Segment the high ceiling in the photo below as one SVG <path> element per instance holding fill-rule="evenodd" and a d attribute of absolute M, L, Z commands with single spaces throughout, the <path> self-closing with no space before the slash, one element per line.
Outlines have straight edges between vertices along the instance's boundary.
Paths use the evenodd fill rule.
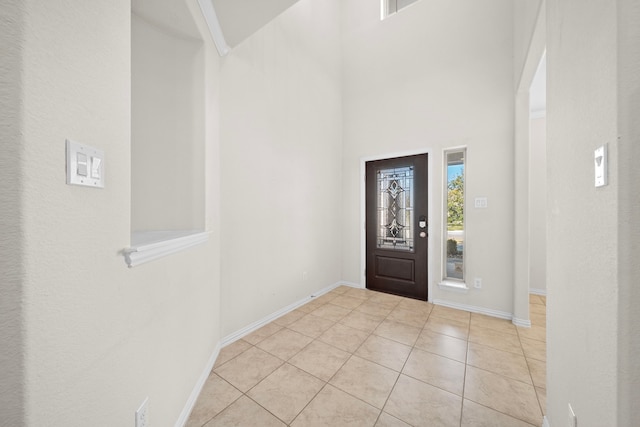
<path fill-rule="evenodd" d="M 236 46 L 299 0 L 203 0 L 212 2 L 225 40 L 227 45 L 232 48 Z"/>

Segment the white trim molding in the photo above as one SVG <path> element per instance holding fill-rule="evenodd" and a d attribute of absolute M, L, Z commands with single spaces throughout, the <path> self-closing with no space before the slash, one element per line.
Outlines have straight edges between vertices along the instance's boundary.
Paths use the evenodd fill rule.
<path fill-rule="evenodd" d="M 442 290 L 447 291 L 459 293 L 468 293 L 469 289 L 464 282 L 458 282 L 448 281 L 444 280 L 444 281 L 438 283 L 438 287 Z"/>
<path fill-rule="evenodd" d="M 228 54 L 231 49 L 227 44 L 215 10 L 213 4 L 212 0 L 197 0 L 210 32 L 218 53 L 222 57 Z"/>
<path fill-rule="evenodd" d="M 532 294 L 542 296 L 546 296 L 547 294 L 547 290 L 545 289 L 530 288 L 529 293 Z"/>
<path fill-rule="evenodd" d="M 529 328 L 531 327 L 531 321 L 527 319 L 525 319 L 513 318 L 512 321 L 513 324 L 517 326 Z"/>
<path fill-rule="evenodd" d="M 154 231 L 152 232 L 135 232 L 132 234 L 131 241 L 132 246 L 124 249 L 123 253 L 128 267 L 130 268 L 158 259 L 208 241 L 209 233 L 202 231 Z"/>
<path fill-rule="evenodd" d="M 174 427 L 181 427 L 185 426 L 201 392 L 212 370 L 216 360 L 219 355 L 221 348 L 221 346 L 219 342 L 214 349 L 205 367 L 197 381 Z"/>
<path fill-rule="evenodd" d="M 497 310 L 489 309 L 482 307 L 473 306 L 449 301 L 440 299 L 435 299 L 431 302 L 434 304 L 456 309 L 490 316 L 508 320 L 512 320 L 512 313 L 505 312 Z"/>

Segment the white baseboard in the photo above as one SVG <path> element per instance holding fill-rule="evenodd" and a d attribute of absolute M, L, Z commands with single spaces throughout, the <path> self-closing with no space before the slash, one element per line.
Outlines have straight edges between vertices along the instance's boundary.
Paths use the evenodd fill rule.
<path fill-rule="evenodd" d="M 531 321 L 527 319 L 526 320 L 524 319 L 513 318 L 512 321 L 513 324 L 517 326 L 529 328 L 531 327 Z"/>
<path fill-rule="evenodd" d="M 451 308 L 467 311 L 490 316 L 507 320 L 511 320 L 514 325 L 524 327 L 531 327 L 531 323 L 530 320 L 514 318 L 512 313 L 480 307 L 463 304 L 440 299 L 436 299 L 432 301 L 433 304 L 445 306 Z"/>
<path fill-rule="evenodd" d="M 191 413 L 195 405 L 204 385 L 206 382 L 212 370 L 221 349 L 220 343 L 218 343 L 214 349 L 203 371 L 197 381 L 174 427 L 182 427 L 186 424 Z"/>
<path fill-rule="evenodd" d="M 512 320 L 513 318 L 512 313 L 505 312 L 491 309 L 463 304 L 453 302 L 439 299 L 435 299 L 431 302 L 434 304 L 456 309 L 477 313 L 508 320 Z"/>
<path fill-rule="evenodd" d="M 542 427 L 551 427 L 551 425 L 547 417 L 545 415 L 543 418 L 543 422 Z"/>
<path fill-rule="evenodd" d="M 358 283 L 350 282 L 341 282 L 341 285 L 343 285 L 359 289 L 363 289 L 366 287 L 363 285 Z"/>
<path fill-rule="evenodd" d="M 283 308 L 259 320 L 254 322 L 239 330 L 223 338 L 220 344 L 222 348 L 232 343 L 280 317 L 283 316 L 299 307 L 324 294 L 329 292 L 339 286 L 344 285 L 350 286 L 352 285 L 344 282 L 339 282 L 320 290 L 307 297 L 302 299 Z"/>
<path fill-rule="evenodd" d="M 532 294 L 536 295 L 545 296 L 547 295 L 547 290 L 545 289 L 530 288 L 529 293 Z"/>

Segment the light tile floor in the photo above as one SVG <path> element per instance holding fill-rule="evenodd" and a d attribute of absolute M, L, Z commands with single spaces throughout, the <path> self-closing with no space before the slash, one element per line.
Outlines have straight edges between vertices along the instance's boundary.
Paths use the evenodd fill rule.
<path fill-rule="evenodd" d="M 242 426 L 490 426 L 538 426 L 542 424 L 546 395 L 546 298 L 534 295 L 530 297 L 532 328 L 516 327 L 508 321 L 372 291 L 341 286 L 235 342 L 222 350 L 187 423 L 187 427 Z"/>

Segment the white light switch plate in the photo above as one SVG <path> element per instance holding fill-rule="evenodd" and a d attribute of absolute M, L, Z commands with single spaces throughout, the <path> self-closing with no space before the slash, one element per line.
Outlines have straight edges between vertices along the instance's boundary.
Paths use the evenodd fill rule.
<path fill-rule="evenodd" d="M 608 167 L 607 144 L 601 146 L 594 151 L 595 182 L 595 187 L 602 187 L 608 185 Z"/>
<path fill-rule="evenodd" d="M 79 185 L 100 188 L 104 188 L 104 152 L 95 148 L 67 139 L 66 142 L 66 166 L 67 178 L 66 183 L 72 185 Z"/>

